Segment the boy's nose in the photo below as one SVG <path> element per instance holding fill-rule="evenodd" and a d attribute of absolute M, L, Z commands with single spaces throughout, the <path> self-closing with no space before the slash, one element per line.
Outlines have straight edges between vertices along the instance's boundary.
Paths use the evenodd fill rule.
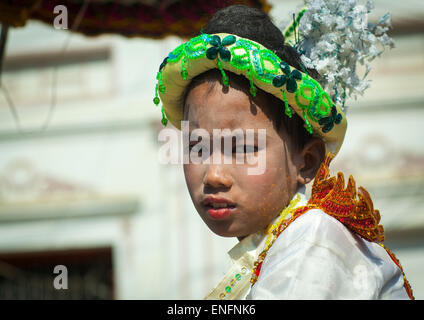
<path fill-rule="evenodd" d="M 205 174 L 203 182 L 204 184 L 215 188 L 222 187 L 230 188 L 232 185 L 232 180 L 231 178 L 224 170 L 221 165 L 209 165 L 209 166 Z"/>

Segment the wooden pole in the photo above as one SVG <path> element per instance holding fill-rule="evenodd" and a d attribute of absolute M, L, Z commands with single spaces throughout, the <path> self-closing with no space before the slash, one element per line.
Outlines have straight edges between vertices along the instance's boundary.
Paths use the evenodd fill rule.
<path fill-rule="evenodd" d="M 4 54 L 6 47 L 7 36 L 8 32 L 9 26 L 8 24 L 0 24 L 1 28 L 0 39 L 0 88 L 1 86 L 1 81 L 3 62 L 4 58 Z"/>

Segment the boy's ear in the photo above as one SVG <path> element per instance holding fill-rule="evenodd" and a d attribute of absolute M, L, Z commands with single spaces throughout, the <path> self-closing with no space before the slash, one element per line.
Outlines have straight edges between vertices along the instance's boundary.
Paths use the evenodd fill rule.
<path fill-rule="evenodd" d="M 325 145 L 323 141 L 319 138 L 314 138 L 309 141 L 299 153 L 298 156 L 298 170 L 297 181 L 302 184 L 306 184 L 313 180 L 321 164 L 325 157 Z"/>

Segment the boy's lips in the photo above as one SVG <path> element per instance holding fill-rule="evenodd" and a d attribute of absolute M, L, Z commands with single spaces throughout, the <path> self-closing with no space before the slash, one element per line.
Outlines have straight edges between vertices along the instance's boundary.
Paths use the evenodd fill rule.
<path fill-rule="evenodd" d="M 210 217 L 214 219 L 222 219 L 228 216 L 233 213 L 237 205 L 233 202 L 224 198 L 215 197 L 211 196 L 207 196 L 201 203 L 206 209 Z"/>

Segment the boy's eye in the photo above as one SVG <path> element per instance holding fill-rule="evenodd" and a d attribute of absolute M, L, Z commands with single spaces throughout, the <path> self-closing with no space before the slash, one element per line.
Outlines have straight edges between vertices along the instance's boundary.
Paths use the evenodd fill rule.
<path fill-rule="evenodd" d="M 197 151 L 199 156 L 203 155 L 202 154 L 202 148 L 199 148 L 199 144 L 198 146 L 197 143 L 192 143 L 194 144 L 189 144 L 189 151 L 191 152 L 193 148 L 197 145 L 197 149 L 194 151 Z"/>
<path fill-rule="evenodd" d="M 189 144 L 189 152 L 191 153 L 192 151 L 196 153 L 198 157 L 202 157 L 203 155 L 203 151 L 207 151 L 208 149 L 207 147 L 198 142 L 194 142 Z"/>
<path fill-rule="evenodd" d="M 247 153 L 253 153 L 258 152 L 258 147 L 253 145 L 245 145 L 241 146 L 237 146 L 233 147 L 233 153 L 239 153 L 241 152 L 246 154 Z"/>

